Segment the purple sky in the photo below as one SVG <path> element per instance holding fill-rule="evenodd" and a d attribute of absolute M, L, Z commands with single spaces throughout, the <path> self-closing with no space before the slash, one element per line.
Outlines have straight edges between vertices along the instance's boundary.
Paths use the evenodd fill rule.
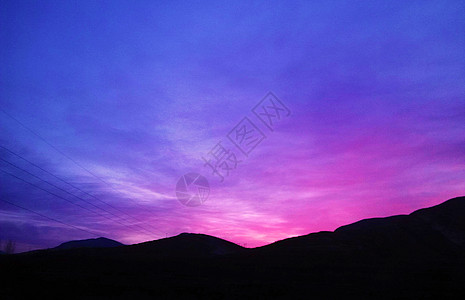
<path fill-rule="evenodd" d="M 155 3 L 151 1 L 2 1 L 0 5 L 0 110 L 0 136 L 0 198 L 85 231 L 79 230 L 0 201 L 0 240 L 16 240 L 19 251 L 54 246 L 66 240 L 104 236 L 128 244 L 189 232 L 210 234 L 251 247 L 292 236 L 327 230 L 364 218 L 406 213 L 465 194 L 465 5 L 463 1 L 330 1 L 281 2 L 217 1 Z M 175 188 L 177 180 L 186 172 L 199 172 L 208 178 L 211 187 L 210 196 L 201 207 L 186 207 L 176 199 Z M 250 118 L 267 137 L 247 157 L 243 156 L 227 139 L 227 134 L 244 117 Z M 201 159 L 220 141 L 242 161 L 221 183 Z M 272 133 L 250 111 L 270 90 L 292 111 L 277 123 Z M 12 174 L 41 188 L 34 187 L 4 172 Z M 37 165 L 40 169 L 13 154 L 9 150 Z"/>

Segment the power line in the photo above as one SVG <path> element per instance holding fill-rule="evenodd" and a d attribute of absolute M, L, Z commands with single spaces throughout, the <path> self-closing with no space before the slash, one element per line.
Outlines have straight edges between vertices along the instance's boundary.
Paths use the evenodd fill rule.
<path fill-rule="evenodd" d="M 5 147 L 0 145 L 0 149 L 1 148 L 16 156 L 44 172 L 48 174 L 62 182 L 83 193 L 95 199 L 111 208 L 124 214 L 134 219 L 135 218 L 128 215 L 123 211 L 106 202 L 91 194 L 68 182 L 68 181 L 64 180 L 50 172 L 46 170 L 34 163 L 22 156 Z M 155 235 L 156 235 L 156 233 L 146 229 L 137 224 L 134 226 L 137 226 Z M 111 213 L 109 214 L 111 214 L 117 217 L 119 217 Z M 122 219 L 126 221 L 128 220 L 126 220 L 120 217 Z"/>
<path fill-rule="evenodd" d="M 83 166 L 67 155 L 54 146 L 48 142 L 42 137 L 31 129 L 25 125 L 20 121 L 4 110 L 0 108 L 0 109 L 3 113 L 9 117 L 14 120 L 30 132 L 49 146 L 62 155 L 87 172 L 101 181 L 107 184 L 109 183 L 107 183 L 97 176 Z"/>
<path fill-rule="evenodd" d="M 30 212 L 40 216 L 44 218 L 48 219 L 73 228 L 90 234 L 98 237 L 102 235 L 98 234 L 92 232 L 85 229 L 80 228 L 76 226 L 69 224 L 47 216 L 32 210 L 21 206 L 6 200 L 2 199 L 0 199 L 0 201 L 2 201 L 16 207 Z"/>
<path fill-rule="evenodd" d="M 14 164 L 8 161 L 1 158 L 0 159 L 1 160 L 18 169 L 44 182 L 70 195 L 75 197 L 88 204 L 98 209 L 100 209 L 116 217 L 118 217 L 118 216 L 104 209 L 99 207 L 88 201 L 65 190 L 45 180 L 26 170 L 21 168 Z M 61 197 L 60 198 L 65 200 L 67 200 L 66 201 L 89 211 L 105 218 L 111 221 L 116 222 L 132 230 L 134 229 L 132 228 L 131 228 L 127 225 L 117 220 L 114 220 L 103 214 L 98 213 L 100 212 L 93 211 L 73 202 L 68 200 Z M 13 175 L 4 171 L 6 173 L 19 179 L 32 185 L 32 184 Z M 153 233 L 141 227 L 136 224 L 136 225 L 133 226 L 137 226 L 149 233 L 153 235 Z M 44 189 L 40 188 L 41 189 L 53 195 L 58 197 L 57 195 Z M 143 231 L 137 230 L 141 233 Z"/>
<path fill-rule="evenodd" d="M 69 160 L 79 167 L 81 168 L 94 177 L 108 186 L 115 191 L 119 193 L 119 191 L 117 190 L 108 183 L 83 166 L 79 163 L 70 157 L 54 146 L 46 140 L 41 136 L 24 124 L 16 118 L 1 108 L 0 107 L 0 111 L 1 111 L 6 115 L 15 121 L 30 132 L 39 139 Z M 139 220 L 122 211 L 118 210 L 122 213 L 132 218 L 137 221 L 139 221 Z M 138 206 L 141 207 L 136 201 L 130 198 L 129 199 L 133 202 Z"/>
<path fill-rule="evenodd" d="M 35 187 L 52 195 L 65 201 L 73 204 L 86 210 L 93 212 L 87 208 L 73 202 L 54 193 L 44 189 L 38 186 L 23 179 L 15 175 L 0 169 L 0 171 L 4 172 L 6 174 L 11 176 L 28 184 Z"/>

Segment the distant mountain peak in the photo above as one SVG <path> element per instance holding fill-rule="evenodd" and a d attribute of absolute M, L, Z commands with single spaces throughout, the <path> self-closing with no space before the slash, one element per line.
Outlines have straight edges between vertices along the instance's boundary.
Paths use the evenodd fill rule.
<path fill-rule="evenodd" d="M 65 242 L 54 248 L 52 249 L 63 249 L 86 248 L 107 248 L 123 246 L 124 244 L 121 243 L 104 237 L 101 237 L 92 239 L 77 240 L 66 242 Z"/>
<path fill-rule="evenodd" d="M 138 249 L 141 251 L 163 256 L 167 255 L 170 256 L 189 256 L 193 257 L 213 255 L 222 255 L 236 253 L 245 249 L 243 247 L 231 242 L 212 236 L 204 234 L 183 232 L 181 234 L 171 237 L 130 246 Z"/>

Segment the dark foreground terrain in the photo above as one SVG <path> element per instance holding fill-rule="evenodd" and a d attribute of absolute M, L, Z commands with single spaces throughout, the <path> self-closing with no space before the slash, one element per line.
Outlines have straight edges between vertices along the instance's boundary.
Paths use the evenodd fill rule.
<path fill-rule="evenodd" d="M 75 248 L 76 244 L 70 249 L 51 249 L 21 254 L 0 256 L 0 299 L 43 299 L 47 298 L 76 299 L 156 299 L 308 299 L 323 298 L 328 299 L 351 298 L 374 299 L 465 299 L 465 197 L 458 197 L 436 206 L 416 211 L 412 214 L 365 220 L 339 228 L 333 232 L 321 232 L 284 240 L 260 248 L 248 249 L 211 236 L 196 234 L 183 234 L 170 238 L 129 246 L 121 246 L 105 241 L 106 248 Z"/>

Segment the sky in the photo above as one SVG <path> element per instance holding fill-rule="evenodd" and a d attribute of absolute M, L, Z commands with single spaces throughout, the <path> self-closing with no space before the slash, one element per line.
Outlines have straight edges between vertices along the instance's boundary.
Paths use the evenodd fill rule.
<path fill-rule="evenodd" d="M 465 194 L 465 2 L 459 1 L 215 1 L 0 1 L 0 240 L 15 240 L 18 252 L 55 246 L 65 241 L 103 236 L 129 244 L 173 236 L 183 232 L 206 233 L 252 248 L 285 238 L 338 227 L 365 218 L 404 214 Z M 177 183 L 188 173 L 199 174 L 208 181 L 209 194 L 201 206 L 186 206 L 177 199 Z M 218 157 L 221 149 L 223 165 L 211 168 Z M 241 146 L 253 147 L 245 156 Z"/>

